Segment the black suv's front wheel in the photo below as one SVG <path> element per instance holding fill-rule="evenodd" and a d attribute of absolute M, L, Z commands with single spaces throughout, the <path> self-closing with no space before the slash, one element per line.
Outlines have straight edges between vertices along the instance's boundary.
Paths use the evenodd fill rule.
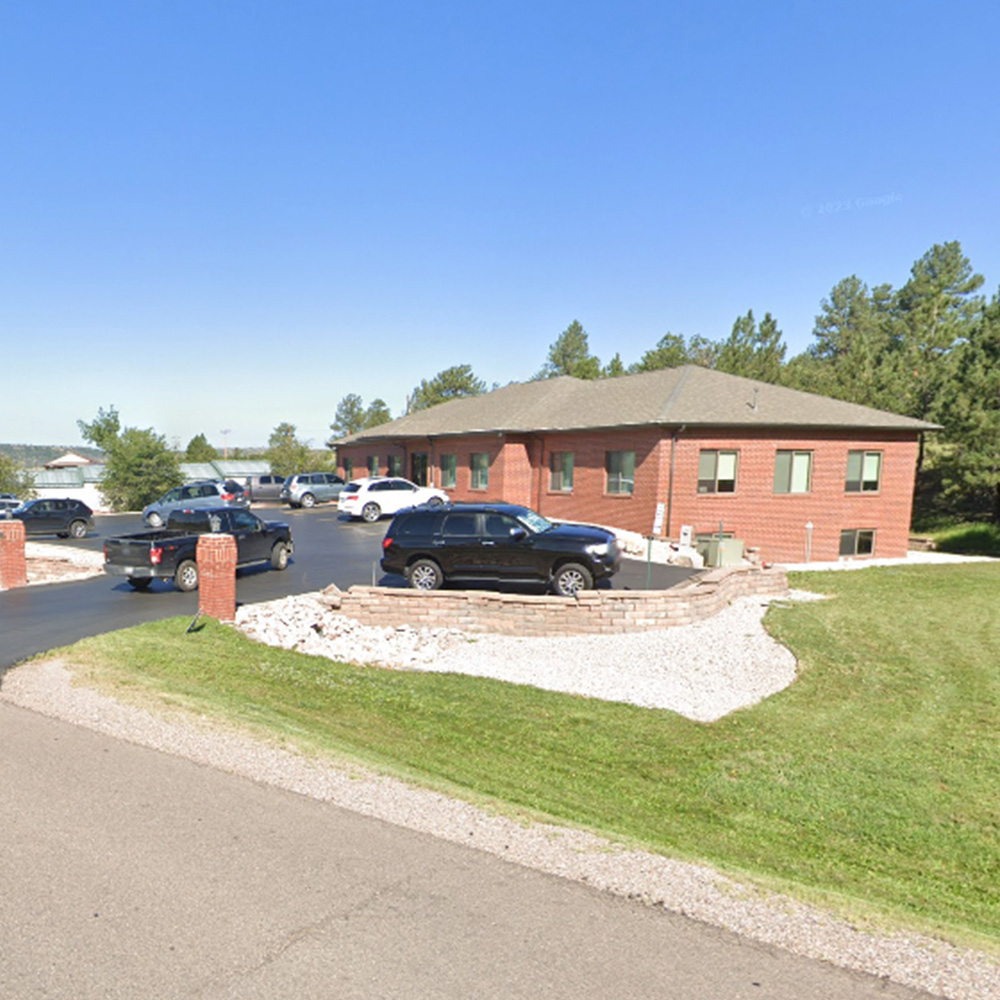
<path fill-rule="evenodd" d="M 412 588 L 427 591 L 439 589 L 443 582 L 443 574 L 437 563 L 430 559 L 419 559 L 410 566 L 407 574 L 408 582 Z"/>
<path fill-rule="evenodd" d="M 589 589 L 593 584 L 593 579 L 589 570 L 581 564 L 573 563 L 567 563 L 559 567 L 553 578 L 553 588 L 556 594 L 567 597 L 575 597 L 579 591 Z"/>

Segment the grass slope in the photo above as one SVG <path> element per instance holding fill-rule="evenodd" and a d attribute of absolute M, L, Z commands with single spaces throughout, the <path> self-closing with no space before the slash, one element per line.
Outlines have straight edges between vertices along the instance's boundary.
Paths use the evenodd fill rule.
<path fill-rule="evenodd" d="M 987 945 L 1000 937 L 1000 750 L 1000 631 L 995 596 L 1000 590 L 1000 565 L 962 565 L 797 575 L 792 584 L 831 595 L 836 599 L 771 609 L 766 624 L 800 658 L 800 676 L 789 690 L 708 726 L 676 715 L 473 678 L 356 667 L 256 645 L 213 621 L 196 634 L 185 634 L 186 620 L 171 620 L 83 641 L 68 654 L 100 688 L 173 703 L 266 730 L 310 751 L 344 755 L 452 792 L 639 842 L 656 851 L 710 863 L 848 910 Z"/>

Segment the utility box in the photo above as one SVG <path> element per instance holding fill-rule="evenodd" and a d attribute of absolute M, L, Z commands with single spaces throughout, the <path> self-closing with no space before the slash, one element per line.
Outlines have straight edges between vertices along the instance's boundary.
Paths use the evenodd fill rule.
<path fill-rule="evenodd" d="M 700 536 L 697 541 L 697 549 L 704 559 L 705 566 L 714 568 L 742 564 L 744 552 L 744 540 L 728 537 L 720 538 L 716 536 Z"/>

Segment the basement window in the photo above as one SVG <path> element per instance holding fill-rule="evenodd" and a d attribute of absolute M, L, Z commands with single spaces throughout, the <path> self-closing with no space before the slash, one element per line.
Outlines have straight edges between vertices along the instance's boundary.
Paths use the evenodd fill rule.
<path fill-rule="evenodd" d="M 874 529 L 846 529 L 841 531 L 839 552 L 840 556 L 865 556 L 872 555 L 874 551 L 874 545 L 875 533 Z"/>

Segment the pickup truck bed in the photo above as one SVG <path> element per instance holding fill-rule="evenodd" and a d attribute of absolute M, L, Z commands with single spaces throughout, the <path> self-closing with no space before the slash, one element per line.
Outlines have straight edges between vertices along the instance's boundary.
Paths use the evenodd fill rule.
<path fill-rule="evenodd" d="M 172 513 L 166 527 L 107 539 L 104 544 L 105 570 L 108 574 L 124 576 L 134 589 L 146 590 L 155 578 L 171 579 L 178 590 L 191 591 L 198 587 L 197 544 L 200 535 L 208 532 L 232 534 L 237 543 L 237 567 L 269 562 L 276 569 L 285 569 L 293 549 L 290 527 L 284 522 L 265 522 L 250 511 L 234 507 L 199 509 Z"/>

